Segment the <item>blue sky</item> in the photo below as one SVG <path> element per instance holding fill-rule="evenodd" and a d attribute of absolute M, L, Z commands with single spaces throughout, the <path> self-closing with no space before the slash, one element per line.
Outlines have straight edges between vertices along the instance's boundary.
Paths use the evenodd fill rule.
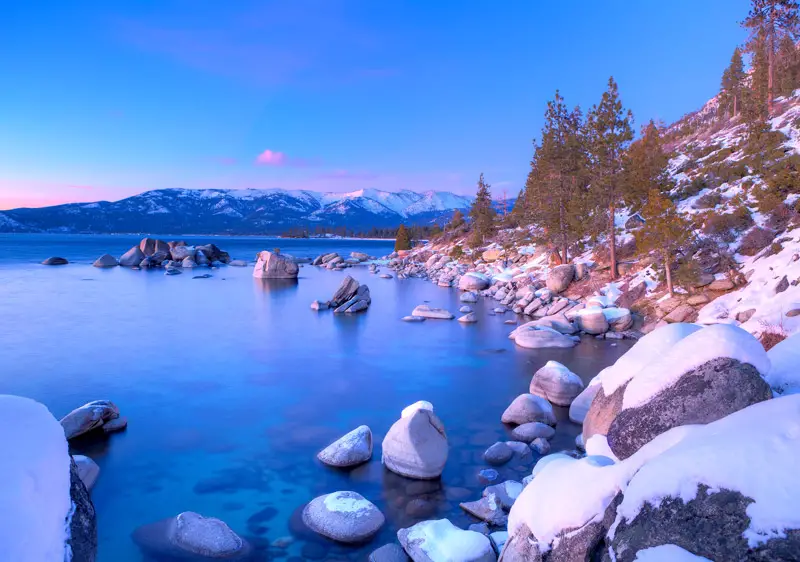
<path fill-rule="evenodd" d="M 347 191 L 370 187 L 382 189 L 439 189 L 471 194 L 481 171 L 496 192 L 516 194 L 527 176 L 533 138 L 539 134 L 546 102 L 559 88 L 570 105 L 580 104 L 585 110 L 598 100 L 611 74 L 617 79 L 624 103 L 634 111 L 637 126 L 654 117 L 669 122 L 700 106 L 718 91 L 720 74 L 746 33 L 736 24 L 748 12 L 749 0 L 595 1 L 341 1 L 226 2 L 222 1 L 116 1 L 112 2 L 19 2 L 4 8 L 0 36 L 0 208 L 119 198 L 155 188 L 279 188 Z"/>

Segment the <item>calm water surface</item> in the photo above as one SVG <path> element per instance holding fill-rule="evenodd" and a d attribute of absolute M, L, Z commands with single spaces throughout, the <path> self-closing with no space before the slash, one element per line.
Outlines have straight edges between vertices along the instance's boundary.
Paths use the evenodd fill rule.
<path fill-rule="evenodd" d="M 188 510 L 220 518 L 258 547 L 261 560 L 365 560 L 372 549 L 393 540 L 397 529 L 427 518 L 448 517 L 459 526 L 474 522 L 458 508 L 459 501 L 478 499 L 484 486 L 477 478 L 485 448 L 510 433 L 500 422 L 501 413 L 514 397 L 527 390 L 532 373 L 550 359 L 561 361 L 587 381 L 630 346 L 586 339 L 573 350 L 521 350 L 506 338 L 512 327 L 502 323 L 514 315 L 489 316 L 493 300 L 474 305 L 480 321 L 473 325 L 431 320 L 416 325 L 398 320 L 424 301 L 457 312 L 458 293 L 420 280 L 379 279 L 360 266 L 341 273 L 303 266 L 297 283 L 255 280 L 249 267 L 213 269 L 211 279 L 192 279 L 192 273 L 167 277 L 162 271 L 98 270 L 89 264 L 106 251 L 119 256 L 141 237 L 104 236 L 0 235 L 0 392 L 29 396 L 46 404 L 57 418 L 91 399 L 111 398 L 129 420 L 127 432 L 75 442 L 72 452 L 90 455 L 102 469 L 92 495 L 99 518 L 99 562 L 147 562 L 129 537 L 138 526 Z M 430 400 L 447 428 L 451 454 L 440 482 L 413 482 L 383 470 L 379 443 L 404 406 L 421 399 Z M 362 547 L 343 547 L 309 534 L 298 518 L 303 505 L 315 496 L 338 490 L 355 490 L 374 502 L 385 514 L 388 522 L 373 542 Z M 308 258 L 330 250 L 345 254 L 357 249 L 377 256 L 391 252 L 391 242 L 207 237 L 180 237 L 191 243 L 212 241 L 236 258 L 251 259 L 258 250 L 280 247 L 286 253 Z M 359 424 L 370 425 L 376 442 L 372 461 L 351 471 L 327 469 L 314 458 L 317 451 Z M 367 313 L 350 317 L 310 311 L 312 299 L 328 300 L 347 273 L 370 286 L 373 302 Z M 579 427 L 569 422 L 566 409 L 558 408 L 559 424 L 552 451 L 571 449 Z M 530 465 L 502 467 L 501 477 L 519 479 L 530 473 Z M 37 262 L 56 254 L 74 262 L 62 267 L 41 267 Z M 287 536 L 295 539 L 286 549 L 269 546 L 272 541 Z M 406 510 L 414 497 L 427 500 L 422 511 Z"/>

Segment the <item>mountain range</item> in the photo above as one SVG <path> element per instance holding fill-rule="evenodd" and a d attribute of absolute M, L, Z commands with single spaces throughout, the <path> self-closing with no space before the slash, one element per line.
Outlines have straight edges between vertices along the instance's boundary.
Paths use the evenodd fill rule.
<path fill-rule="evenodd" d="M 415 192 L 408 190 L 389 192 L 372 189 L 343 193 L 325 193 L 301 190 L 293 191 L 278 189 L 214 190 L 162 189 L 145 192 L 116 202 L 75 203 L 39 208 L 21 208 L 0 212 L 0 232 L 128 233 L 257 234 L 277 234 L 290 229 L 305 228 L 313 232 L 315 227 L 334 228 L 343 226 L 352 231 L 365 231 L 373 227 L 383 228 L 410 225 L 440 224 L 448 219 L 456 209 L 466 210 L 474 198 L 440 191 Z"/>

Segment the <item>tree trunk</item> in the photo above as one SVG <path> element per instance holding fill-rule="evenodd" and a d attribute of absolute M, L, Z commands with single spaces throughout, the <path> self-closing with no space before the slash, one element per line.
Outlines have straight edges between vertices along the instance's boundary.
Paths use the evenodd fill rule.
<path fill-rule="evenodd" d="M 611 276 L 611 280 L 616 280 L 618 276 L 617 269 L 616 254 L 615 231 L 615 205 L 612 203 L 609 207 L 609 256 Z"/>
<path fill-rule="evenodd" d="M 768 113 L 770 117 L 773 111 L 773 101 L 774 97 L 773 82 L 774 64 L 775 66 L 774 53 L 774 31 L 769 34 L 767 43 L 768 53 Z"/>
<path fill-rule="evenodd" d="M 562 247 L 563 264 L 567 264 L 568 262 L 568 249 L 566 243 L 564 243 Z"/>
<path fill-rule="evenodd" d="M 670 258 L 669 253 L 665 251 L 664 254 L 664 263 L 665 267 L 666 277 L 667 286 L 670 297 L 674 297 L 673 284 L 671 274 L 671 269 Z"/>
<path fill-rule="evenodd" d="M 735 95 L 734 96 L 733 102 L 734 100 L 733 109 L 733 116 L 735 119 L 735 117 L 737 113 L 737 107 L 738 97 L 739 96 Z"/>

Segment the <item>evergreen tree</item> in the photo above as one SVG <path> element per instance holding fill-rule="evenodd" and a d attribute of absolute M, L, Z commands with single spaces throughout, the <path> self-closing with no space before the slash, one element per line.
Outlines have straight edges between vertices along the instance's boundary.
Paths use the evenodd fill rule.
<path fill-rule="evenodd" d="M 768 123 L 769 113 L 769 71 L 767 43 L 763 38 L 750 41 L 750 47 L 752 55 L 750 79 L 749 87 L 743 90 L 743 116 L 748 132 L 748 140 L 751 150 L 755 147 L 760 145 L 760 139 L 770 128 Z"/>
<path fill-rule="evenodd" d="M 410 237 L 405 225 L 401 224 L 398 229 L 396 235 L 395 247 L 395 251 L 409 250 L 411 247 Z"/>
<path fill-rule="evenodd" d="M 674 187 L 674 182 L 668 172 L 667 168 L 669 159 L 663 148 L 661 132 L 657 124 L 652 119 L 642 130 L 640 138 L 631 144 L 624 158 L 624 174 L 625 184 L 623 196 L 625 204 L 635 210 L 639 210 L 646 201 L 650 191 L 654 189 L 663 194 L 668 194 Z"/>
<path fill-rule="evenodd" d="M 569 246 L 583 236 L 585 223 L 582 210 L 583 194 L 586 184 L 587 165 L 582 112 L 577 107 L 570 112 L 557 90 L 553 100 L 548 102 L 539 146 L 534 142 L 534 155 L 531 162 L 531 169 L 526 182 L 524 198 L 526 218 L 540 228 L 546 241 L 557 249 L 558 256 L 562 263 L 568 263 Z"/>
<path fill-rule="evenodd" d="M 458 209 L 456 209 L 453 214 L 449 222 L 446 227 L 446 230 L 455 230 L 459 228 L 465 224 L 465 219 L 463 213 Z"/>
<path fill-rule="evenodd" d="M 494 224 L 495 212 L 492 205 L 492 201 L 490 191 L 490 185 L 485 182 L 483 173 L 481 173 L 478 183 L 478 188 L 476 196 L 469 211 L 469 215 L 472 221 L 472 245 L 475 247 L 479 246 L 494 233 Z"/>
<path fill-rule="evenodd" d="M 654 251 L 659 255 L 664 267 L 667 286 L 670 296 L 673 296 L 672 262 L 677 252 L 681 250 L 692 238 L 692 230 L 691 223 L 682 215 L 678 212 L 674 203 L 657 189 L 651 189 L 647 198 L 647 203 L 642 212 L 646 221 L 637 237 L 637 245 L 640 251 L 647 253 Z"/>
<path fill-rule="evenodd" d="M 605 229 L 608 239 L 611 274 L 612 279 L 617 279 L 615 214 L 618 206 L 624 201 L 625 187 L 622 177 L 624 153 L 633 138 L 633 117 L 630 111 L 624 109 L 618 93 L 618 87 L 612 76 L 599 104 L 594 106 L 588 115 L 587 126 L 590 167 L 590 184 L 589 195 L 592 206 L 601 215 L 605 217 L 606 227 L 595 227 L 598 234 Z"/>
<path fill-rule="evenodd" d="M 777 76 L 776 80 L 777 86 L 776 90 L 779 96 L 790 96 L 800 85 L 800 57 L 794 41 L 790 36 L 784 35 L 779 43 L 777 57 Z"/>
<path fill-rule="evenodd" d="M 800 30 L 800 16 L 798 12 L 798 3 L 794 0 L 751 0 L 751 9 L 742 25 L 750 30 L 751 34 L 749 45 L 754 55 L 763 48 L 766 54 L 767 110 L 768 114 L 772 113 L 775 90 L 776 61 L 777 47 L 785 35 L 792 40 L 796 39 Z"/>
<path fill-rule="evenodd" d="M 741 50 L 737 47 L 734 51 L 729 65 L 724 72 L 722 77 L 721 90 L 720 111 L 725 115 L 731 117 L 737 116 L 741 110 L 741 102 L 745 76 L 744 65 Z"/>

